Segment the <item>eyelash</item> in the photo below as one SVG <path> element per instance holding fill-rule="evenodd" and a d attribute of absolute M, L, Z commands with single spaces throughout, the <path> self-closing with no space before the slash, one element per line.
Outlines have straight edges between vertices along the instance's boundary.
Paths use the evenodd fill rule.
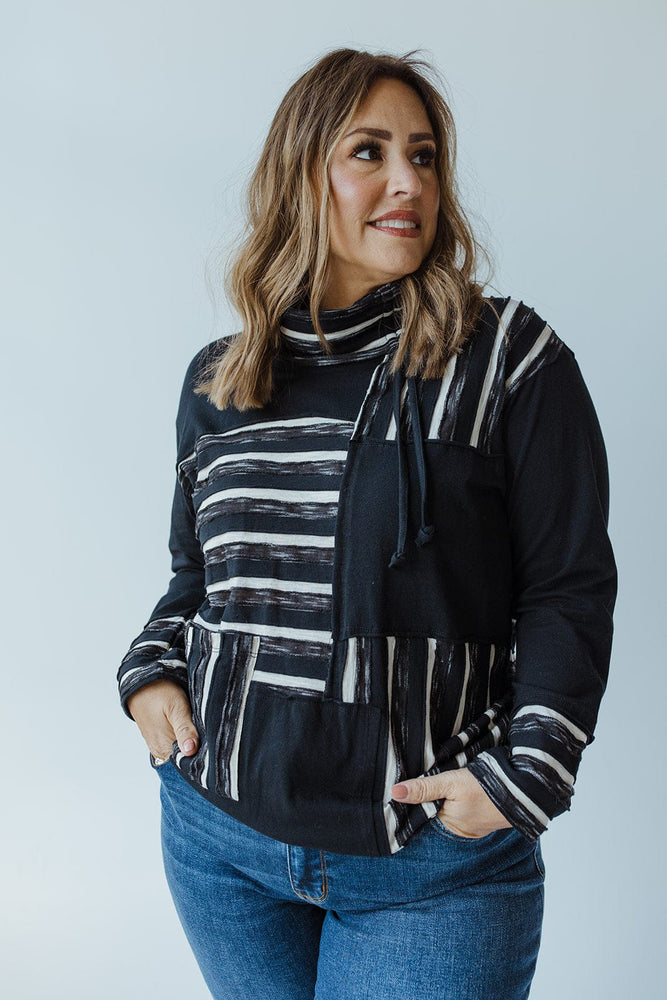
<path fill-rule="evenodd" d="M 357 144 L 353 149 L 352 156 L 356 157 L 359 152 L 367 150 L 373 150 L 379 152 L 383 151 L 380 144 L 372 141 L 365 141 Z M 429 146 L 425 146 L 415 152 L 415 156 L 421 156 L 426 155 L 428 161 L 419 165 L 427 167 L 432 165 L 436 155 L 435 150 Z M 375 162 L 369 159 L 368 162 Z"/>

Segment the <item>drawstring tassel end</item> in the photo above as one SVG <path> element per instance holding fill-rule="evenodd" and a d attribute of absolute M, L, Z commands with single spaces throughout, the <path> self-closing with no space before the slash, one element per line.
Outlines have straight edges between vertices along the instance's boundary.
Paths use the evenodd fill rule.
<path fill-rule="evenodd" d="M 402 552 L 396 551 L 393 555 L 389 564 L 388 563 L 389 568 L 399 568 L 405 563 L 406 559 L 405 554 Z"/>
<path fill-rule="evenodd" d="M 416 544 L 420 547 L 422 547 L 431 541 L 435 534 L 435 526 L 432 524 L 428 525 L 422 524 L 415 540 Z"/>

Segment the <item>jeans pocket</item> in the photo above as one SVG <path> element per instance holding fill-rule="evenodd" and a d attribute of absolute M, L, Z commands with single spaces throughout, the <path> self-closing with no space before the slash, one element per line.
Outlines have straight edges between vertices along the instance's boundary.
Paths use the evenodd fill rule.
<path fill-rule="evenodd" d="M 538 837 L 533 854 L 533 859 L 538 873 L 543 880 L 546 876 L 546 871 L 542 853 L 540 840 Z"/>
<path fill-rule="evenodd" d="M 486 841 L 500 831 L 492 831 L 488 834 L 480 837 L 465 836 L 455 832 L 446 825 L 439 816 L 435 816 L 431 822 L 437 833 L 442 836 L 452 840 L 469 843 L 477 843 Z"/>

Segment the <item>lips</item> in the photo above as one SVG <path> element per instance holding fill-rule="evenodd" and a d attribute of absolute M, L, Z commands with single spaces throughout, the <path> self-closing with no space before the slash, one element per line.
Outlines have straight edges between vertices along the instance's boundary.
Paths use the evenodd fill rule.
<path fill-rule="evenodd" d="M 397 210 L 381 216 L 367 224 L 379 232 L 383 232 L 388 235 L 401 237 L 414 238 L 418 236 L 421 228 L 421 218 L 417 212 L 404 210 Z"/>
<path fill-rule="evenodd" d="M 419 227 L 421 223 L 421 218 L 418 212 L 409 210 L 394 210 L 376 218 L 370 222 L 371 224 L 388 221 L 397 221 L 410 222 L 414 223 Z"/>

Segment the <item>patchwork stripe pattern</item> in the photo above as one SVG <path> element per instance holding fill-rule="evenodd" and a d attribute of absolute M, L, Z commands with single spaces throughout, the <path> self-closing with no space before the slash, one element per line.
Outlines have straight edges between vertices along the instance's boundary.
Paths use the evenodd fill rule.
<path fill-rule="evenodd" d="M 433 817 L 439 808 L 436 802 L 409 807 L 391 799 L 391 787 L 401 780 L 421 774 L 430 775 L 464 766 L 484 749 L 498 746 L 508 735 L 510 713 L 508 691 L 511 668 L 510 647 L 471 642 L 451 642 L 434 637 L 386 636 L 382 637 L 351 637 L 337 643 L 328 695 L 341 700 L 380 704 L 385 708 L 389 723 L 384 751 L 385 765 L 383 811 L 387 837 L 392 854 L 400 849 L 425 820 Z"/>
<path fill-rule="evenodd" d="M 553 330 L 530 309 L 514 299 L 493 299 L 485 305 L 478 329 L 459 355 L 452 356 L 442 378 L 416 382 L 426 439 L 457 442 L 488 454 L 501 449 L 498 437 L 502 409 L 508 397 L 545 365 L 557 360 L 563 345 Z M 373 435 L 391 441 L 397 437 L 391 397 L 390 354 L 375 374 L 354 427 L 353 440 Z M 403 386 L 401 397 L 401 432 L 410 437 L 413 432 L 406 400 L 408 386 Z"/>
<path fill-rule="evenodd" d="M 287 310 L 281 323 L 282 350 L 300 370 L 326 368 L 354 359 L 354 373 L 344 385 L 346 408 L 338 393 L 311 397 L 309 407 L 290 410 L 289 396 L 261 420 L 247 413 L 199 435 L 177 467 L 178 482 L 192 513 L 193 526 L 205 564 L 205 601 L 179 615 L 161 614 L 165 596 L 123 660 L 119 674 L 121 698 L 156 677 L 170 677 L 188 689 L 202 742 L 194 759 L 175 752 L 174 762 L 205 790 L 238 800 L 238 764 L 245 706 L 252 683 L 267 685 L 307 698 L 333 697 L 344 702 L 382 705 L 388 719 L 383 810 L 390 851 L 400 850 L 423 822 L 436 814 L 438 802 L 411 808 L 391 800 L 390 787 L 404 777 L 472 765 L 489 794 L 516 818 L 516 827 L 532 833 L 546 828 L 545 795 L 568 800 L 586 737 L 571 721 L 543 706 L 525 706 L 511 718 L 507 692 L 511 663 L 510 650 L 500 645 L 406 636 L 355 636 L 333 644 L 331 629 L 332 583 L 336 518 L 349 441 L 369 436 L 394 441 L 397 433 L 392 404 L 390 363 L 401 330 L 398 283 L 377 299 L 375 307 L 324 312 L 321 323 L 333 353 L 326 354 L 303 309 Z M 515 299 L 491 299 L 464 350 L 451 359 L 442 378 L 416 382 L 425 438 L 462 444 L 488 454 L 499 452 L 500 413 L 507 398 L 545 365 L 555 361 L 564 345 L 549 326 Z M 413 435 L 404 385 L 400 410 L 401 434 Z M 496 750 L 510 739 L 513 745 L 510 766 Z M 522 788 L 512 777 L 521 772 Z"/>
<path fill-rule="evenodd" d="M 192 620 L 202 628 L 256 636 L 259 640 L 257 672 L 277 685 L 293 686 L 291 677 L 310 677 L 320 688 L 331 652 L 331 611 L 334 535 L 340 484 L 353 422 L 334 418 L 310 417 L 270 421 L 268 431 L 260 421 L 214 435 L 206 435 L 196 443 L 196 474 L 192 487 L 195 526 L 206 563 L 206 604 Z"/>
<path fill-rule="evenodd" d="M 391 786 L 407 777 L 413 777 L 421 773 L 427 776 L 463 767 L 486 748 L 497 746 L 507 735 L 509 724 L 509 697 L 505 695 L 488 704 L 487 691 L 507 688 L 508 649 L 493 644 L 451 643 L 433 638 L 421 639 L 387 636 L 387 701 L 390 723 L 387 749 L 384 806 L 386 830 L 391 852 L 399 851 L 423 823 L 436 815 L 442 802 L 427 802 L 415 807 L 391 799 Z M 424 673 L 423 684 L 415 682 L 415 674 Z M 420 756 L 414 757 L 418 747 Z"/>

